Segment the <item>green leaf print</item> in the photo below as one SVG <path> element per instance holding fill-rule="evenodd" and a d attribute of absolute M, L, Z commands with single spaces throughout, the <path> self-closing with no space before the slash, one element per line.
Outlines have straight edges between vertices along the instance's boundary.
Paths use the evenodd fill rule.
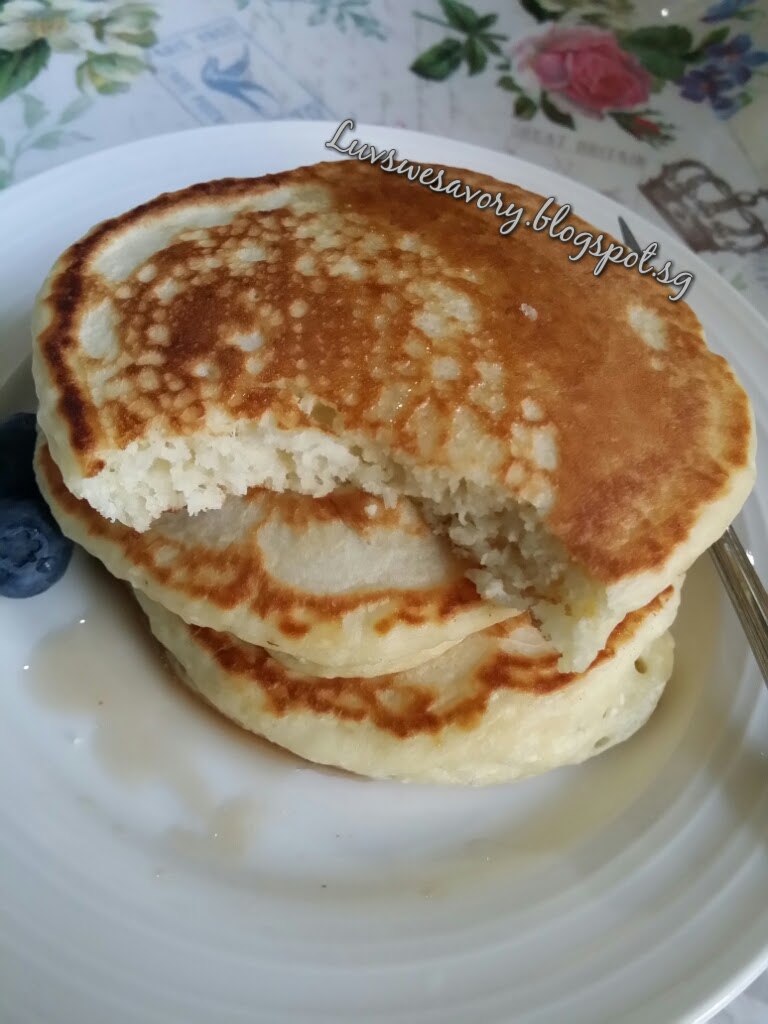
<path fill-rule="evenodd" d="M 541 110 L 549 120 L 558 125 L 572 129 L 575 128 L 574 120 L 571 114 L 563 111 L 555 105 L 549 97 L 546 92 L 542 91 L 540 99 Z"/>
<path fill-rule="evenodd" d="M 89 53 L 86 59 L 76 68 L 76 79 L 78 87 L 83 91 L 89 83 L 100 94 L 108 95 L 127 91 L 136 75 L 145 69 L 146 65 L 141 59 L 114 53 L 105 54 Z"/>
<path fill-rule="evenodd" d="M 411 66 L 410 70 L 423 78 L 435 81 L 442 81 L 449 77 L 461 64 L 464 47 L 461 41 L 457 39 L 447 38 L 433 46 L 420 55 Z"/>
<path fill-rule="evenodd" d="M 461 31 L 469 33 L 477 31 L 481 28 L 480 24 L 481 18 L 468 6 L 455 0 L 440 0 L 440 4 L 447 20 L 452 27 Z"/>
<path fill-rule="evenodd" d="M 520 3 L 524 10 L 535 18 L 538 22 L 542 22 L 550 20 L 557 20 L 561 17 L 563 12 L 555 12 L 548 10 L 537 0 L 520 0 Z"/>
<path fill-rule="evenodd" d="M 507 74 L 502 76 L 497 80 L 497 85 L 506 90 L 515 93 L 521 93 L 522 91 L 521 87 L 511 75 Z"/>
<path fill-rule="evenodd" d="M 668 80 L 675 81 L 683 75 L 693 41 L 692 33 L 683 26 L 670 25 L 642 28 L 620 35 L 619 40 L 623 48 L 634 54 L 637 58 L 652 75 Z"/>
<path fill-rule="evenodd" d="M 456 0 L 438 0 L 447 21 L 443 21 L 420 12 L 413 12 L 416 18 L 463 34 L 463 40 L 450 36 L 421 53 L 411 66 L 411 70 L 422 77 L 435 81 L 442 81 L 451 75 L 466 61 L 468 75 L 478 75 L 488 66 L 489 54 L 504 58 L 499 42 L 507 39 L 506 35 L 489 31 L 498 19 L 496 14 L 479 15 L 469 6 Z M 506 60 L 506 69 L 510 66 Z"/>
<path fill-rule="evenodd" d="M 24 92 L 21 96 L 23 117 L 25 126 L 28 130 L 33 128 L 46 116 L 46 108 L 44 103 L 35 97 Z"/>
<path fill-rule="evenodd" d="M 464 49 L 464 53 L 468 66 L 470 75 L 474 75 L 483 71 L 486 66 L 488 58 L 485 50 L 476 37 L 470 36 L 466 41 Z"/>
<path fill-rule="evenodd" d="M 488 34 L 482 33 L 475 38 L 491 53 L 497 56 L 502 56 L 503 52 L 496 42 L 495 40 L 498 36 L 492 36 Z"/>
<path fill-rule="evenodd" d="M 520 95 L 517 99 L 514 106 L 514 113 L 517 118 L 528 121 L 534 117 L 538 109 L 536 102 L 527 95 Z"/>
<path fill-rule="evenodd" d="M 59 119 L 59 124 L 66 124 L 80 117 L 92 104 L 91 98 L 86 96 L 79 96 L 66 106 Z"/>
<path fill-rule="evenodd" d="M 51 52 L 48 43 L 43 39 L 35 41 L 20 51 L 12 51 L 0 50 L 0 100 L 23 88 L 31 82 L 47 64 Z"/>

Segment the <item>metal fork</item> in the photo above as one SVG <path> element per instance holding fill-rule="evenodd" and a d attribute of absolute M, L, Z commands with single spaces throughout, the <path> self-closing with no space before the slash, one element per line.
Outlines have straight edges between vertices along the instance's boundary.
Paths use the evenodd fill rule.
<path fill-rule="evenodd" d="M 767 687 L 768 685 L 768 595 L 753 565 L 751 558 L 745 550 L 733 528 L 729 526 L 723 535 L 710 548 L 710 554 L 738 617 Z M 618 217 L 619 227 L 624 244 L 638 253 L 643 251 L 624 219 Z"/>

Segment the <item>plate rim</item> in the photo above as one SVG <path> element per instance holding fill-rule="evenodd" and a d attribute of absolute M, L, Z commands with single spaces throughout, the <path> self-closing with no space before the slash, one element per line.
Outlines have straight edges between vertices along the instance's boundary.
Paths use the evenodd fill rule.
<path fill-rule="evenodd" d="M 675 252 L 685 254 L 686 268 L 696 276 L 686 301 L 693 298 L 697 287 L 714 288 L 726 296 L 732 314 L 738 311 L 739 319 L 756 341 L 763 356 L 768 355 L 768 319 L 711 266 L 665 227 L 568 175 L 506 151 L 432 133 L 362 122 L 354 126 L 355 137 L 365 141 L 386 135 L 394 139 L 394 148 L 404 149 L 409 141 L 424 148 L 450 146 L 459 148 L 470 158 L 475 154 L 483 159 L 499 158 L 532 174 L 544 174 L 546 182 L 556 182 L 565 189 L 573 189 L 574 213 L 578 213 L 577 203 L 580 195 L 596 203 L 616 217 L 625 216 L 636 230 Z M 179 136 L 194 139 L 250 133 L 257 137 L 261 133 L 328 131 L 329 139 L 338 127 L 337 122 L 326 120 L 279 120 L 266 122 L 244 121 L 190 128 L 153 135 L 97 150 L 75 159 L 63 162 L 11 185 L 0 196 L 0 221 L 18 201 L 28 202 L 41 189 L 55 189 L 74 174 L 97 176 L 100 166 L 108 167 L 123 156 L 132 155 L 178 143 Z M 696 1024 L 709 1020 L 754 982 L 768 967 L 768 911 L 756 923 L 766 926 L 766 941 L 752 958 L 726 980 L 702 992 L 683 1020 Z M 29 342 L 15 359 L 11 358 L 0 376 L 1 390 L 29 357 Z M 331 159 L 324 153 L 319 159 Z"/>

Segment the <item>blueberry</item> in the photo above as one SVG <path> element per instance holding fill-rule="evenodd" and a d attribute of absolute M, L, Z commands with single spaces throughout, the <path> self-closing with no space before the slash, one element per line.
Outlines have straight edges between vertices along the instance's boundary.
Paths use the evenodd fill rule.
<path fill-rule="evenodd" d="M 58 525 L 42 500 L 0 498 L 0 595 L 12 598 L 30 597 L 44 592 L 62 576 L 68 566 L 73 550 L 73 543 L 62 534 Z"/>
<path fill-rule="evenodd" d="M 33 458 L 36 440 L 36 416 L 32 413 L 23 412 L 12 415 L 0 423 L 0 498 L 40 498 L 39 492 L 33 470 Z"/>

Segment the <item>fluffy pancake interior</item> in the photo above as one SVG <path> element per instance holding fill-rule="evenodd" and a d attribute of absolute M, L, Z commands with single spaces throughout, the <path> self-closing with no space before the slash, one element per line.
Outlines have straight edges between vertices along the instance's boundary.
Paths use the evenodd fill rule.
<path fill-rule="evenodd" d="M 680 591 L 671 587 L 644 610 L 634 613 L 614 632 L 607 650 L 581 675 L 558 673 L 555 654 L 524 615 L 475 634 L 433 661 L 408 672 L 373 678 L 316 680 L 278 664 L 266 651 L 226 635 L 190 626 L 138 592 L 136 596 L 156 637 L 170 654 L 182 679 L 228 718 L 310 760 L 370 776 L 408 781 L 482 785 L 510 781 L 588 759 L 632 735 L 651 715 L 672 672 L 673 644 L 668 628 L 676 612 Z"/>

